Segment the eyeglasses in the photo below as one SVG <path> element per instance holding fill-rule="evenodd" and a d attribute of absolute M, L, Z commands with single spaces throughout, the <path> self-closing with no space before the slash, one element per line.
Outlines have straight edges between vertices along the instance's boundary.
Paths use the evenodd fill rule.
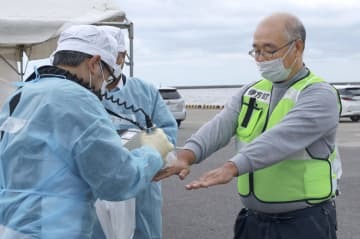
<path fill-rule="evenodd" d="M 284 45 L 276 49 L 271 51 L 267 51 L 259 49 L 253 49 L 248 52 L 248 54 L 254 58 L 259 57 L 260 55 L 267 59 L 272 58 L 274 54 L 296 41 L 297 40 L 291 40 Z"/>
<path fill-rule="evenodd" d="M 102 67 L 102 69 L 107 69 L 105 70 L 109 73 L 109 77 L 106 79 L 104 80 L 109 83 L 113 82 L 119 78 L 115 76 L 114 73 L 114 69 L 110 68 L 108 64 L 101 60 L 100 64 Z"/>

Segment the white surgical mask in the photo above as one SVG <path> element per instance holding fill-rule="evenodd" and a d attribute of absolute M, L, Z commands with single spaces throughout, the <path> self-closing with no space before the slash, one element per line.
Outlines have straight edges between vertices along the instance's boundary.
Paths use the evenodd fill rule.
<path fill-rule="evenodd" d="M 107 84 L 105 80 L 102 84 L 101 89 L 101 95 L 105 94 L 107 91 L 107 87 L 106 89 L 107 85 Z"/>
<path fill-rule="evenodd" d="M 289 68 L 285 68 L 283 61 L 289 53 L 292 48 L 294 45 L 292 44 L 291 46 L 284 56 L 273 60 L 264 61 L 260 62 L 257 61 L 256 63 L 261 74 L 264 78 L 271 81 L 272 82 L 280 82 L 286 80 L 291 72 L 292 68 L 298 59 L 296 57 L 293 63 Z"/>
<path fill-rule="evenodd" d="M 122 73 L 122 67 L 120 65 L 116 65 L 114 71 L 114 76 L 118 78 L 119 78 Z"/>
<path fill-rule="evenodd" d="M 89 84 L 90 90 L 92 87 L 92 75 L 90 71 L 89 72 Z"/>

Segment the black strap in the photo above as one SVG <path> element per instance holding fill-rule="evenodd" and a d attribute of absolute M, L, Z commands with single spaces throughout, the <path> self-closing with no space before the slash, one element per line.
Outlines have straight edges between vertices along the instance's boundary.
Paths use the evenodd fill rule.
<path fill-rule="evenodd" d="M 42 78 L 45 77 L 49 78 L 53 77 L 57 78 L 61 77 L 67 80 L 73 81 L 87 89 L 93 93 L 101 100 L 101 90 L 95 91 L 94 87 L 90 87 L 89 83 L 85 83 L 85 81 L 77 76 L 68 71 L 63 69 L 56 66 L 52 66 L 47 65 L 43 66 L 42 66 L 37 69 L 37 73 L 34 72 L 25 80 L 26 82 L 34 80 L 38 78 Z"/>
<path fill-rule="evenodd" d="M 120 115 L 112 111 L 107 108 L 104 109 L 111 115 L 115 116 L 119 118 L 127 121 L 138 127 L 139 129 L 144 130 L 145 130 L 145 128 L 141 126 L 138 122 L 134 121 L 133 120 L 126 117 Z"/>
<path fill-rule="evenodd" d="M 249 122 L 253 111 L 256 105 L 256 99 L 251 97 L 249 102 L 248 105 L 247 111 L 245 115 L 244 119 L 241 125 L 242 127 L 246 128 Z"/>
<path fill-rule="evenodd" d="M 14 111 L 20 100 L 21 94 L 21 92 L 19 92 L 10 100 L 9 105 L 9 116 L 11 116 Z"/>
<path fill-rule="evenodd" d="M 126 84 L 126 80 L 127 80 L 125 75 L 123 74 L 122 73 L 121 78 L 123 82 L 123 86 L 124 85 Z"/>

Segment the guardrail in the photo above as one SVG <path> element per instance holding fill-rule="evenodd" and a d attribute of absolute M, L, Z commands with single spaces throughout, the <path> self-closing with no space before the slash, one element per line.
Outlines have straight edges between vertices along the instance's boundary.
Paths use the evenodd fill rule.
<path fill-rule="evenodd" d="M 201 104 L 186 104 L 186 108 L 189 109 L 210 109 L 219 110 L 224 108 L 224 105 L 217 105 Z"/>
<path fill-rule="evenodd" d="M 244 85 L 242 84 L 233 84 L 231 85 L 202 85 L 184 86 L 170 86 L 177 89 L 204 89 L 221 88 L 240 88 Z M 335 85 L 360 85 L 360 82 L 329 82 L 330 84 Z"/>
<path fill-rule="evenodd" d="M 181 89 L 203 89 L 222 88 L 240 88 L 244 85 L 200 85 L 196 86 L 173 86 L 174 88 Z M 186 104 L 186 108 L 189 109 L 203 109 L 220 110 L 224 108 L 224 105 L 214 104 Z M 330 82 L 330 84 L 335 85 L 353 85 L 357 86 L 360 85 L 360 82 Z"/>

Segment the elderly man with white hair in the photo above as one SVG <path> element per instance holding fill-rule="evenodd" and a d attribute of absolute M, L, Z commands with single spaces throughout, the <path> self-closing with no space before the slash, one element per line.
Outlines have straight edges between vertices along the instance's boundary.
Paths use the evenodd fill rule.
<path fill-rule="evenodd" d="M 144 117 L 141 112 L 133 112 L 121 106 L 115 104 L 110 100 L 105 99 L 109 97 L 122 101 L 126 101 L 128 105 L 133 105 L 144 110 L 150 117 L 155 125 L 163 130 L 171 142 L 175 145 L 178 127 L 174 118 L 162 98 L 157 88 L 150 84 L 142 80 L 135 78 L 127 78 L 122 72 L 125 61 L 126 51 L 124 35 L 119 28 L 110 26 L 101 26 L 100 28 L 116 39 L 118 55 L 115 70 L 116 79 L 107 81 L 106 90 L 107 97 L 102 101 L 104 106 L 122 117 L 112 117 L 114 125 L 117 130 L 121 131 L 136 127 L 125 119 L 130 119 L 137 122 L 141 125 L 146 125 Z M 120 239 L 162 239 L 162 201 L 161 186 L 160 182 L 154 182 L 137 194 L 135 200 L 131 199 L 125 202 L 111 202 L 101 201 L 96 204 L 97 208 L 97 212 L 107 238 Z M 95 228 L 93 238 L 103 238 L 104 236 L 100 227 Z"/>
<path fill-rule="evenodd" d="M 11 95 L 0 113 L 0 186 L 0 238 L 12 239 L 45 238 L 90 238 L 96 215 L 93 202 L 98 198 L 113 201 L 131 198 L 149 185 L 153 177 L 164 164 L 163 158 L 173 147 L 161 130 L 157 130 L 151 135 L 142 134 L 141 139 L 144 146 L 130 152 L 121 145 L 121 140 L 98 97 L 103 81 L 112 75 L 117 55 L 115 42 L 95 26 L 81 25 L 70 27 L 61 33 L 53 60 L 53 66 L 44 66 L 36 70 L 18 90 Z"/>

